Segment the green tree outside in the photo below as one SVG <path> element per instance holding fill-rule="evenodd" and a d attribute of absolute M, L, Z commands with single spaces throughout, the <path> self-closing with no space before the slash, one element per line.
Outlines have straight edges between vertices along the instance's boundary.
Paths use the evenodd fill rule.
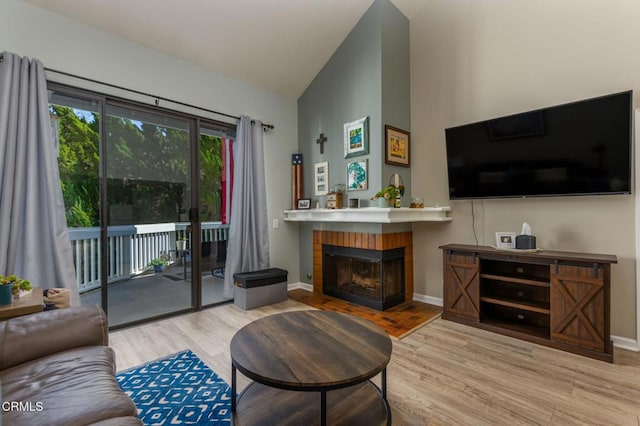
<path fill-rule="evenodd" d="M 189 168 L 189 134 L 187 130 L 162 126 L 109 115 L 106 120 L 107 132 L 107 193 L 109 206 L 127 206 L 132 213 L 131 223 L 156 223 L 180 221 L 180 214 L 186 211 L 190 201 Z M 58 119 L 59 167 L 68 227 L 82 227 L 99 226 L 99 131 L 100 123 L 98 114 L 57 105 L 50 105 L 51 113 Z M 214 136 L 201 135 L 200 175 L 201 217 L 203 221 L 219 221 L 221 217 L 221 180 L 222 160 L 221 156 L 222 138 Z"/>

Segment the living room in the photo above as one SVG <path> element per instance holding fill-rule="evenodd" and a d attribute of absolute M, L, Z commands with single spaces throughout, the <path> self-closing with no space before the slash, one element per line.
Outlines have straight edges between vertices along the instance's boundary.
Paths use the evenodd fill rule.
<path fill-rule="evenodd" d="M 523 3 L 491 0 L 457 2 L 433 0 L 407 8 L 410 31 L 410 99 L 411 165 L 410 170 L 411 196 L 423 197 L 427 206 L 451 206 L 453 220 L 448 223 L 413 223 L 414 269 L 414 298 L 428 302 L 442 304 L 442 253 L 438 247 L 450 243 L 474 243 L 474 231 L 480 244 L 493 245 L 496 231 L 519 231 L 523 222 L 529 223 L 543 249 L 615 254 L 619 262 L 611 268 L 611 334 L 617 349 L 638 350 L 637 231 L 636 195 L 617 195 L 486 200 L 477 202 L 449 201 L 444 136 L 447 127 L 637 88 L 640 84 L 640 60 L 634 57 L 635 23 L 640 15 L 640 6 L 632 0 L 598 1 L 551 0 Z M 305 149 L 319 151 L 315 141 L 324 129 L 314 129 L 313 138 L 301 138 L 298 99 L 302 92 L 286 95 L 217 73 L 21 0 L 4 0 L 0 9 L 2 49 L 42 60 L 47 67 L 231 114 L 246 114 L 276 125 L 275 131 L 264 133 L 268 219 L 280 221 L 280 227 L 268 229 L 272 265 L 288 270 L 290 283 L 311 283 L 310 247 L 298 250 L 303 239 L 299 225 L 285 222 L 283 211 L 291 207 L 291 155 Z M 127 368 L 182 349 L 164 342 L 165 333 L 140 343 L 124 334 L 113 333 L 113 344 L 121 348 L 118 368 Z M 407 412 L 399 418 L 446 423 L 498 423 L 500 418 L 430 417 L 426 400 L 406 402 Z M 441 339 L 449 332 L 477 342 L 481 337 L 496 345 L 505 345 L 517 352 L 531 349 L 487 333 L 444 326 Z M 179 334 L 201 320 L 216 328 L 224 316 L 205 320 L 204 311 L 168 326 Z M 229 353 L 217 350 L 205 360 L 223 377 L 230 377 Z M 624 407 L 625 416 L 610 420 L 611 408 L 601 410 L 602 422 L 638 424 L 638 413 Z M 185 339 L 205 351 L 212 346 L 229 344 L 230 337 L 224 331 L 221 338 L 206 345 Z M 546 354 L 570 365 L 576 358 L 550 349 Z M 621 351 L 620 363 L 638 367 L 638 358 Z M 257 313 L 239 313 L 234 325 L 257 318 Z M 343 151 L 342 140 L 329 140 L 324 149 Z M 388 180 L 381 172 L 364 199 L 372 195 L 374 187 Z M 153 323 L 144 327 L 144 333 L 155 333 L 162 326 Z M 311 179 L 312 161 L 305 162 L 305 178 Z M 627 382 L 620 387 L 635 395 L 638 389 Z M 601 376 L 618 376 L 617 371 L 603 368 Z M 405 345 L 423 345 L 429 336 L 415 336 L 423 340 Z M 346 117 L 334 127 L 360 117 Z M 522 422 L 536 422 L 523 413 Z M 415 359 L 416 355 L 408 355 L 403 362 Z M 584 369 L 595 368 L 589 361 Z M 578 410 L 587 410 L 584 401 Z M 382 140 L 382 129 L 376 137 Z"/>

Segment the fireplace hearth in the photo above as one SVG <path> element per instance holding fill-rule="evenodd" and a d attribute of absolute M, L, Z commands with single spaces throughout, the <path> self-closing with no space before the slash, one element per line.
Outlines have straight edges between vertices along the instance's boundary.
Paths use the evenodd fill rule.
<path fill-rule="evenodd" d="M 322 245 L 323 265 L 323 293 L 379 310 L 385 310 L 405 301 L 405 247 L 385 250 L 378 250 Z"/>

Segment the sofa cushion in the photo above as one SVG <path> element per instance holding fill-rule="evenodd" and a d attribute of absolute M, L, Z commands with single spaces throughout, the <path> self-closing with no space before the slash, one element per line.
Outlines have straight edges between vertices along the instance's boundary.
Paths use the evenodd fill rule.
<path fill-rule="evenodd" d="M 23 403 L 23 410 L 12 410 L 3 412 L 3 420 L 8 424 L 85 425 L 120 417 L 133 416 L 133 421 L 137 420 L 137 410 L 130 398 L 121 391 L 115 379 L 115 354 L 109 346 L 88 346 L 61 352 L 19 365 L 0 372 L 0 381 L 2 385 L 2 398 L 5 402 L 14 401 Z"/>
<path fill-rule="evenodd" d="M 80 347 L 98 345 L 108 346 L 108 322 L 103 310 L 98 305 L 87 305 L 64 309 L 52 310 L 29 315 L 25 315 L 0 322 L 0 369 L 4 370 L 20 364 L 58 352 Z"/>

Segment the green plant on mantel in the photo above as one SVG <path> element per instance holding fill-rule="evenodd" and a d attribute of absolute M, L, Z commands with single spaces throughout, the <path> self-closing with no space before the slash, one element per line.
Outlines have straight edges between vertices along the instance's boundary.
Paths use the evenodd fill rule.
<path fill-rule="evenodd" d="M 28 291 L 32 289 L 32 285 L 28 280 L 20 278 L 15 275 L 10 275 L 6 276 L 4 275 L 0 275 L 0 285 L 4 285 L 13 284 L 12 292 L 14 296 L 20 293 L 20 291 Z"/>
<path fill-rule="evenodd" d="M 371 199 L 376 200 L 380 198 L 384 198 L 388 200 L 393 200 L 398 197 L 400 193 L 399 189 L 394 186 L 390 185 L 386 187 L 377 192 Z"/>

